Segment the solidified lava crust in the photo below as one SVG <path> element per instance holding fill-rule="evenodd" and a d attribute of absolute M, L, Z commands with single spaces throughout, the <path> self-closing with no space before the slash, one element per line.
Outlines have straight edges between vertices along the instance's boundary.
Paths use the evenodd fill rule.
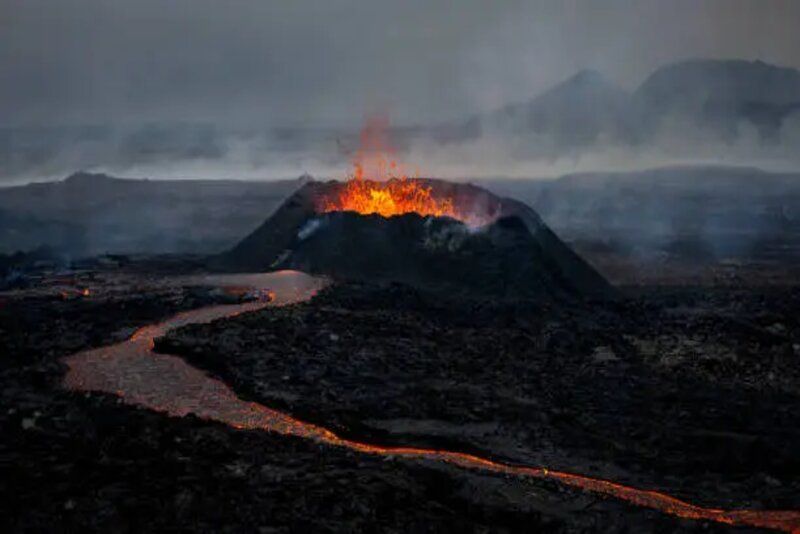
<path fill-rule="evenodd" d="M 268 306 L 292 303 L 311 298 L 322 286 L 323 282 L 303 274 L 284 272 L 265 276 L 264 280 L 276 294 L 274 302 L 252 302 L 236 305 L 214 306 L 178 314 L 163 322 L 139 329 L 126 341 L 76 354 L 64 359 L 69 369 L 64 382 L 67 387 L 74 390 L 107 392 L 119 396 L 124 402 L 180 417 L 191 414 L 204 419 L 218 421 L 239 429 L 258 429 L 285 435 L 301 437 L 367 454 L 437 460 L 463 468 L 515 476 L 554 480 L 566 485 L 609 496 L 683 518 L 708 520 L 731 525 L 745 525 L 768 528 L 794 533 L 800 532 L 800 511 L 726 510 L 697 506 L 660 492 L 635 488 L 604 480 L 538 467 L 528 467 L 496 462 L 476 455 L 430 448 L 404 447 L 387 447 L 346 439 L 323 427 L 307 423 L 257 403 L 243 401 L 225 384 L 208 376 L 178 357 L 153 352 L 154 339 L 177 327 L 210 321 L 260 309 Z"/>

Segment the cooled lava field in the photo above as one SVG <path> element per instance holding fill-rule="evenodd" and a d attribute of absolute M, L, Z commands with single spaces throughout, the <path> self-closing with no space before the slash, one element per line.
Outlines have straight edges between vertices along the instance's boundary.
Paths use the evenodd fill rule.
<path fill-rule="evenodd" d="M 155 339 L 155 352 L 172 354 L 230 387 L 237 396 L 334 432 L 343 439 L 383 447 L 413 447 L 470 454 L 506 465 L 538 467 L 658 492 L 706 509 L 800 511 L 799 415 L 800 289 L 787 280 L 781 286 L 723 287 L 623 286 L 613 301 L 584 301 L 568 305 L 437 292 L 396 283 L 333 283 L 307 302 L 265 308 L 205 324 L 190 324 Z M 759 529 L 673 515 L 605 493 L 563 484 L 557 480 L 469 468 L 433 458 L 368 453 L 299 436 L 234 426 L 189 414 L 178 418 L 137 405 L 120 394 L 65 389 L 66 356 L 130 338 L 136 329 L 183 311 L 254 298 L 143 265 L 86 273 L 73 294 L 50 288 L 4 292 L 0 309 L 0 337 L 3 357 L 0 459 L 3 531 L 154 531 L 177 530 L 287 532 L 314 531 L 698 532 Z M 162 394 L 172 394 L 167 379 Z"/>
<path fill-rule="evenodd" d="M 800 532 L 800 321 L 800 288 L 790 266 L 701 264 L 704 273 L 623 263 L 598 254 L 589 262 L 560 240 L 531 207 L 472 185 L 402 177 L 386 181 L 308 182 L 235 247 L 215 256 L 102 257 L 48 272 L 38 255 L 26 275 L 10 273 L 16 288 L 0 293 L 0 336 L 3 358 L 0 462 L 4 531 L 100 531 L 419 532 L 436 531 L 661 532 L 754 529 Z"/>

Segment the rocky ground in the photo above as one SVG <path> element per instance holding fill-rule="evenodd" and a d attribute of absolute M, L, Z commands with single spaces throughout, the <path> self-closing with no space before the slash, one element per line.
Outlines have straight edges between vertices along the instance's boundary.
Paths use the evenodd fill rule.
<path fill-rule="evenodd" d="M 658 292 L 588 309 L 540 307 L 533 303 L 486 304 L 424 294 L 405 287 L 350 286 L 334 287 L 310 303 L 278 310 L 270 310 L 205 326 L 191 326 L 161 340 L 158 349 L 179 355 L 221 377 L 243 396 L 288 411 L 363 440 L 436 446 L 480 452 L 503 459 L 581 473 L 664 490 L 697 503 L 725 507 L 800 508 L 800 462 L 796 453 L 800 439 L 798 325 L 794 312 L 800 304 L 800 290 L 771 293 Z"/>
<path fill-rule="evenodd" d="M 636 288 L 615 304 L 562 308 L 544 307 L 531 302 L 494 303 L 422 293 L 402 286 L 334 286 L 312 302 L 182 329 L 159 341 L 157 349 L 176 353 L 230 383 L 239 394 L 366 441 L 442 446 L 659 489 L 710 506 L 800 509 L 800 463 L 795 452 L 800 442 L 798 372 L 800 288 L 727 290 Z M 128 336 L 133 328 L 176 312 L 228 298 L 203 288 L 154 289 L 106 296 L 101 289 L 88 298 L 5 296 L 0 303 L 0 527 L 4 531 L 156 531 L 173 530 L 286 532 L 331 531 L 427 531 L 680 532 L 729 530 L 721 525 L 681 520 L 547 482 L 483 475 L 425 462 L 377 458 L 261 432 L 245 432 L 191 418 L 177 419 L 122 405 L 112 396 L 69 393 L 58 386 L 64 370 L 59 357 Z"/>

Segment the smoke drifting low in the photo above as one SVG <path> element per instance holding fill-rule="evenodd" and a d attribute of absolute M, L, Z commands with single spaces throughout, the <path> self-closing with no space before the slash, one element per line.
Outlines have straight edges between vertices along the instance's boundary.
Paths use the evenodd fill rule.
<path fill-rule="evenodd" d="M 236 179 L 271 180 L 295 177 L 307 173 L 323 177 L 343 168 L 344 160 L 338 149 L 335 133 L 291 130 L 257 132 L 220 130 L 210 125 L 179 124 L 175 125 L 153 125 L 130 129 L 118 128 L 79 128 L 8 130 L 0 135 L 0 156 L 3 178 L 7 183 L 59 179 L 76 170 L 84 170 L 122 176 L 137 176 L 161 179 Z"/>
<path fill-rule="evenodd" d="M 408 162 L 417 165 L 422 173 L 450 177 L 506 175 L 528 177 L 599 168 L 632 168 L 681 161 L 766 162 L 772 165 L 796 165 L 791 153 L 798 140 L 795 102 L 792 69 L 800 67 L 800 4 L 791 0 L 703 0 L 516 1 L 406 2 L 341 0 L 284 2 L 191 0 L 161 1 L 88 0 L 82 1 L 0 0 L 0 117 L 0 179 L 6 183 L 62 177 L 79 168 L 158 178 L 167 177 L 271 179 L 309 173 L 320 177 L 339 176 L 347 170 L 352 141 L 364 117 L 379 109 L 399 128 L 393 136 Z M 740 102 L 701 110 L 719 127 L 719 110 L 733 113 L 714 134 L 694 137 L 695 123 L 682 124 L 697 111 L 661 106 L 658 83 L 643 110 L 639 90 L 655 70 L 689 58 L 742 58 L 748 64 L 713 68 L 698 78 L 697 67 L 665 78 L 693 84 L 713 95 L 744 71 L 758 73 L 751 80 L 771 79 L 769 88 L 743 84 Z M 773 72 L 752 63 L 756 59 L 790 68 Z M 550 89 L 578 73 L 583 73 L 554 96 Z M 769 95 L 767 103 L 750 102 L 752 94 Z M 654 113 L 661 118 L 657 128 L 648 123 Z M 659 86 L 671 95 L 675 89 L 669 83 Z"/>
<path fill-rule="evenodd" d="M 460 179 L 502 177 L 524 179 L 550 178 L 568 174 L 588 172 L 623 172 L 669 166 L 714 165 L 750 166 L 776 172 L 796 171 L 800 166 L 800 117 L 786 123 L 781 131 L 780 141 L 765 143 L 753 126 L 743 125 L 739 134 L 732 140 L 723 140 L 711 133 L 699 131 L 688 123 L 684 128 L 675 125 L 660 132 L 654 140 L 642 144 L 598 143 L 579 148 L 558 146 L 549 136 L 541 135 L 521 139 L 497 134 L 485 134 L 476 139 L 460 143 L 443 145 L 422 140 L 415 141 L 409 149 L 408 160 L 414 162 L 424 162 L 424 170 L 437 177 Z"/>
<path fill-rule="evenodd" d="M 3 179 L 7 183 L 60 179 L 76 170 L 97 171 L 119 176 L 136 176 L 160 179 L 224 179 L 269 180 L 292 178 L 307 174 L 319 179 L 343 178 L 350 173 L 352 156 L 358 145 L 356 130 L 281 130 L 265 133 L 222 131 L 208 126 L 180 125 L 168 127 L 151 126 L 129 131 L 107 129 L 14 131 L 0 138 L 0 157 Z M 776 138 L 766 141 L 754 125 L 746 123 L 739 124 L 736 135 L 723 140 L 716 132 L 699 129 L 690 122 L 676 119 L 656 132 L 651 140 L 635 143 L 599 140 L 579 147 L 561 145 L 550 133 L 529 133 L 523 136 L 495 131 L 484 131 L 467 139 L 443 141 L 431 130 L 394 130 L 390 135 L 397 157 L 412 174 L 453 179 L 506 177 L 513 178 L 544 178 L 579 172 L 629 171 L 671 165 L 746 165 L 773 171 L 792 171 L 800 168 L 800 114 L 785 120 Z"/>

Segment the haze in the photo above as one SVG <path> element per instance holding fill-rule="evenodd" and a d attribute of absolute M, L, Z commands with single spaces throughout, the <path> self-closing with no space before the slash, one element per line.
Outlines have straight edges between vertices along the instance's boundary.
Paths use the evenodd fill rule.
<path fill-rule="evenodd" d="M 161 175 L 287 177 L 304 171 L 335 173 L 342 165 L 335 141 L 342 129 L 353 130 L 374 110 L 390 114 L 393 125 L 439 125 L 529 100 L 585 68 L 595 70 L 625 90 L 632 91 L 659 67 L 689 58 L 762 60 L 783 67 L 800 68 L 800 3 L 789 1 L 737 0 L 484 2 L 378 1 L 230 1 L 192 0 L 156 1 L 90 0 L 82 1 L 0 0 L 0 112 L 3 128 L 0 146 L 0 176 L 8 182 L 66 174 L 79 168 L 117 169 Z M 337 130 L 296 158 L 260 139 L 254 145 L 252 133 L 288 127 L 308 129 L 332 128 Z M 543 165 L 552 171 L 553 154 L 542 164 L 537 150 L 518 174 L 503 154 L 480 172 L 521 175 Z M 432 164 L 458 175 L 459 151 L 442 153 L 424 142 L 415 144 Z M 626 149 L 585 156 L 584 167 L 612 161 L 623 167 L 631 153 Z M 53 134 L 54 128 L 88 127 L 96 129 L 79 135 Z M 664 151 L 636 150 L 647 161 L 662 161 Z M 196 130 L 202 124 L 201 134 L 192 133 L 189 149 L 178 131 Z M 791 151 L 781 150 L 779 155 L 758 153 L 758 158 L 779 160 Z M 43 128 L 47 135 L 30 134 L 30 127 Z M 720 156 L 714 149 L 706 160 Z"/>

